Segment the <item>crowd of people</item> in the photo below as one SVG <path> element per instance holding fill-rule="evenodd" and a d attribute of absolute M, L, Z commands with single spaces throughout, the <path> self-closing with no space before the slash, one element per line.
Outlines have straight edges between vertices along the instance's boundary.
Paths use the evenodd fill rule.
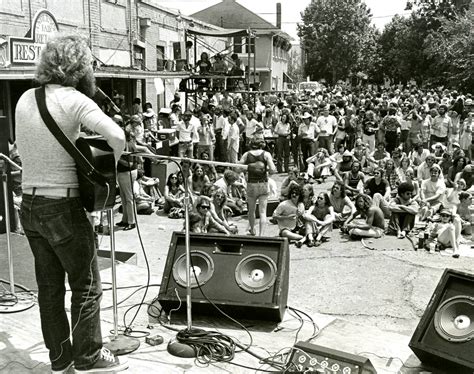
<path fill-rule="evenodd" d="M 183 217 L 185 191 L 189 192 L 191 230 L 197 232 L 236 233 L 236 226 L 231 223 L 231 216 L 248 212 L 249 225 L 246 233 L 250 235 L 265 235 L 267 199 L 274 188 L 271 173 L 284 173 L 287 177 L 282 184 L 279 198 L 281 202 L 274 212 L 271 221 L 278 224 L 281 236 L 287 237 L 297 245 L 318 246 L 329 237 L 328 233 L 335 227 L 354 238 L 377 237 L 388 234 L 403 238 L 413 234 L 414 226 L 425 228 L 439 248 L 452 248 L 454 257 L 458 256 L 459 245 L 471 231 L 471 212 L 472 170 L 471 161 L 474 108 L 472 96 L 442 89 L 426 90 L 404 88 L 347 90 L 339 86 L 317 92 L 285 92 L 248 95 L 223 91 L 203 93 L 194 107 L 184 111 L 178 97 L 171 104 L 170 126 L 177 130 L 178 156 L 195 159 L 185 170 L 186 176 L 170 175 L 164 191 L 165 211 L 171 217 Z M 324 183 L 328 178 L 335 183 L 325 192 L 314 197 L 314 183 Z M 233 167 L 223 167 L 200 163 L 198 160 L 234 163 Z M 153 129 L 144 124 L 140 134 L 153 136 Z M 260 216 L 258 233 L 255 228 L 256 208 Z"/>

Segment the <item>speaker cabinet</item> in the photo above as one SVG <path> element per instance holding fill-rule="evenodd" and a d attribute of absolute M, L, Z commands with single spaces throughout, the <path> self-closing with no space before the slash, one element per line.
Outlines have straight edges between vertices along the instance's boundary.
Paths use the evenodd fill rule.
<path fill-rule="evenodd" d="M 212 304 L 217 306 L 232 317 L 240 319 L 257 319 L 281 322 L 287 305 L 289 270 L 289 257 L 288 242 L 286 238 L 255 237 L 249 236 L 226 236 L 218 234 L 201 234 L 191 233 L 190 238 L 190 253 L 191 265 L 190 274 L 192 309 L 193 313 L 213 315 L 222 317 L 222 315 Z M 161 305 L 166 312 L 178 308 L 183 313 L 186 309 L 186 263 L 185 234 L 181 232 L 173 232 L 158 298 Z"/>
<path fill-rule="evenodd" d="M 446 269 L 410 341 L 409 346 L 422 362 L 437 368 L 447 368 L 457 373 L 472 372 L 474 368 L 474 275 L 450 269 Z"/>
<path fill-rule="evenodd" d="M 368 358 L 313 344 L 300 341 L 293 347 L 286 372 L 292 372 L 303 373 L 312 372 L 354 374 L 377 374 L 376 370 Z"/>

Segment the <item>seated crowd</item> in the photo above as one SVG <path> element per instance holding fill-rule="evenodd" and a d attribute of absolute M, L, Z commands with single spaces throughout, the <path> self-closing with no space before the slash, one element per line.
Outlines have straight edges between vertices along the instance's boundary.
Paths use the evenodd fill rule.
<path fill-rule="evenodd" d="M 172 103 L 171 125 L 177 129 L 178 156 L 203 160 L 184 166 L 186 176 L 173 174 L 167 179 L 164 195 L 164 211 L 171 217 L 183 217 L 185 191 L 189 193 L 190 223 L 192 232 L 237 233 L 237 228 L 230 217 L 249 211 L 249 234 L 255 235 L 255 209 L 260 213 L 259 235 L 263 235 L 268 197 L 271 191 L 269 173 L 287 173 L 280 190 L 280 203 L 273 213 L 272 221 L 278 224 L 280 235 L 288 238 L 298 246 L 317 246 L 328 239 L 331 229 L 337 228 L 354 238 L 379 237 L 386 234 L 404 238 L 413 234 L 414 228 L 426 230 L 440 248 L 452 247 L 454 256 L 459 256 L 459 244 L 471 233 L 472 173 L 471 156 L 474 109 L 471 94 L 462 95 L 450 90 L 386 89 L 353 92 L 336 87 L 322 92 L 266 94 L 258 95 L 255 101 L 245 94 L 207 93 L 201 95 L 194 110 L 181 113 L 179 98 Z M 132 122 L 127 129 L 138 139 L 154 133 L 152 128 L 137 129 Z M 314 195 L 314 182 L 322 183 L 329 180 L 332 184 L 328 191 Z M 234 163 L 225 167 L 206 164 L 207 160 Z"/>

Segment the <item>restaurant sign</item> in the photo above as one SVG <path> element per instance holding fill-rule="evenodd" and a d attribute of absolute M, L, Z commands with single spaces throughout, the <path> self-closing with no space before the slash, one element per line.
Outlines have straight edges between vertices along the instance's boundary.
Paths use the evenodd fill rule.
<path fill-rule="evenodd" d="M 55 18 L 48 10 L 42 9 L 36 13 L 30 30 L 24 38 L 12 37 L 9 38 L 10 50 L 10 61 L 11 65 L 35 65 L 39 60 L 42 49 L 46 44 L 59 30 L 57 22 Z"/>

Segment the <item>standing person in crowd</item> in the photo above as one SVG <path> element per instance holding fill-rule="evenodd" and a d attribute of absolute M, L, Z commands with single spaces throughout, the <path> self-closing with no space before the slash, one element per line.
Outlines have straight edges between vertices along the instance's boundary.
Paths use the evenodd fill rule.
<path fill-rule="evenodd" d="M 191 121 L 192 117 L 192 113 L 190 111 L 186 111 L 183 115 L 183 120 L 179 122 L 176 128 L 177 133 L 177 137 L 179 141 L 178 149 L 178 153 L 179 157 L 193 158 L 193 139 L 194 135 L 197 131 L 197 127 L 195 123 Z"/>
<path fill-rule="evenodd" d="M 277 165 L 278 173 L 288 172 L 289 165 L 290 151 L 291 126 L 289 120 L 289 116 L 286 114 L 282 114 L 275 128 L 274 132 L 278 136 L 277 140 L 276 149 L 276 161 Z"/>
<path fill-rule="evenodd" d="M 240 163 L 248 166 L 247 171 L 247 198 L 248 210 L 249 228 L 248 233 L 251 235 L 256 235 L 255 228 L 256 206 L 258 200 L 259 205 L 259 236 L 264 236 L 266 221 L 267 204 L 269 191 L 268 186 L 268 174 L 276 173 L 276 169 L 271 154 L 264 150 L 265 145 L 265 141 L 257 138 L 251 141 L 250 145 L 251 149 L 242 155 Z"/>
<path fill-rule="evenodd" d="M 469 112 L 465 120 L 463 121 L 460 133 L 460 147 L 464 152 L 467 157 L 471 159 L 472 157 L 472 133 L 474 130 L 474 106 L 470 105 L 469 108 Z"/>
<path fill-rule="evenodd" d="M 363 134 L 362 139 L 363 143 L 367 144 L 369 151 L 371 152 L 375 151 L 376 135 L 379 128 L 375 116 L 375 112 L 371 110 L 368 110 L 362 122 L 362 128 Z"/>
<path fill-rule="evenodd" d="M 389 208 L 391 212 L 390 221 L 388 225 L 388 234 L 395 235 L 399 238 L 405 238 L 413 228 L 415 222 L 415 218 L 419 208 L 417 202 L 413 199 L 414 193 L 414 186 L 410 183 L 404 182 L 399 185 L 396 197 L 390 201 Z"/>
<path fill-rule="evenodd" d="M 396 110 L 393 106 L 388 109 L 388 114 L 382 121 L 379 128 L 383 131 L 385 144 L 386 144 L 386 148 L 387 152 L 391 153 L 398 145 L 398 133 L 400 130 L 400 121 L 396 114 Z"/>
<path fill-rule="evenodd" d="M 199 141 L 197 145 L 197 154 L 200 159 L 202 155 L 204 151 L 209 156 L 213 155 L 213 145 L 215 141 L 215 137 L 213 127 L 210 121 L 210 116 L 207 114 L 202 114 L 200 118 L 200 123 L 197 129 L 197 132 L 199 137 Z"/>
<path fill-rule="evenodd" d="M 148 102 L 144 104 L 143 121 L 145 132 L 151 132 L 151 133 L 155 138 L 158 128 L 157 114 L 153 111 L 152 104 Z"/>
<path fill-rule="evenodd" d="M 298 136 L 300 139 L 300 144 L 303 161 L 304 170 L 308 169 L 308 164 L 306 160 L 312 156 L 313 156 L 317 147 L 316 142 L 316 137 L 319 133 L 319 129 L 316 124 L 316 123 L 312 121 L 312 115 L 307 112 L 305 112 L 301 118 L 303 122 L 300 125 L 298 129 Z"/>
<path fill-rule="evenodd" d="M 128 366 L 103 347 L 101 329 L 100 306 L 102 291 L 93 231 L 80 198 L 75 162 L 50 132 L 39 114 L 34 89 L 30 89 L 21 96 L 15 109 L 16 138 L 19 151 L 22 157 L 23 177 L 23 199 L 21 207 L 21 222 L 34 256 L 42 334 L 50 357 L 52 372 L 66 372 L 74 365 L 76 372 L 90 373 L 96 370 L 107 373 L 125 370 Z M 50 40 L 43 49 L 36 71 L 35 80 L 45 88 L 47 107 L 60 128 L 74 141 L 78 137 L 81 124 L 90 130 L 102 135 L 113 150 L 116 162 L 120 158 L 125 142 L 123 130 L 90 99 L 95 93 L 96 89 L 92 65 L 93 58 L 86 39 L 78 35 L 65 35 Z M 65 307 L 65 281 L 66 275 L 72 293 L 71 302 L 71 331 Z M 32 149 L 42 150 L 32 153 Z"/>
<path fill-rule="evenodd" d="M 141 119 L 142 115 L 142 111 L 143 112 L 141 104 L 141 100 L 140 98 L 136 98 L 133 100 L 132 107 L 132 115 L 138 115 Z"/>
<path fill-rule="evenodd" d="M 353 238 L 357 239 L 370 237 L 375 238 L 379 238 L 384 235 L 385 227 L 384 215 L 380 208 L 372 204 L 372 200 L 368 195 L 360 194 L 355 199 L 356 212 L 352 219 L 348 220 L 343 227 L 343 231 L 348 233 Z"/>
<path fill-rule="evenodd" d="M 448 145 L 448 141 L 451 131 L 452 123 L 451 119 L 448 115 L 447 110 L 448 109 L 446 105 L 443 104 L 438 107 L 438 115 L 434 118 L 431 126 L 430 139 L 430 147 L 436 143 L 441 143 L 446 146 Z"/>
<path fill-rule="evenodd" d="M 233 163 L 238 163 L 238 156 L 240 141 L 240 132 L 237 120 L 238 120 L 237 112 L 232 111 L 228 117 L 229 129 L 227 137 L 227 147 L 228 162 Z"/>
<path fill-rule="evenodd" d="M 178 104 L 173 104 L 171 107 L 171 113 L 169 118 L 170 120 L 170 124 L 171 128 L 177 128 L 178 124 L 181 122 L 181 115 L 182 117 L 181 111 L 182 109 L 180 105 Z"/>
<path fill-rule="evenodd" d="M 334 134 L 337 128 L 337 121 L 335 117 L 329 113 L 329 105 L 326 105 L 323 109 L 321 115 L 317 118 L 316 122 L 316 126 L 319 130 L 318 139 L 318 144 L 319 148 L 323 148 L 327 150 L 329 155 L 333 153 L 333 140 Z"/>

